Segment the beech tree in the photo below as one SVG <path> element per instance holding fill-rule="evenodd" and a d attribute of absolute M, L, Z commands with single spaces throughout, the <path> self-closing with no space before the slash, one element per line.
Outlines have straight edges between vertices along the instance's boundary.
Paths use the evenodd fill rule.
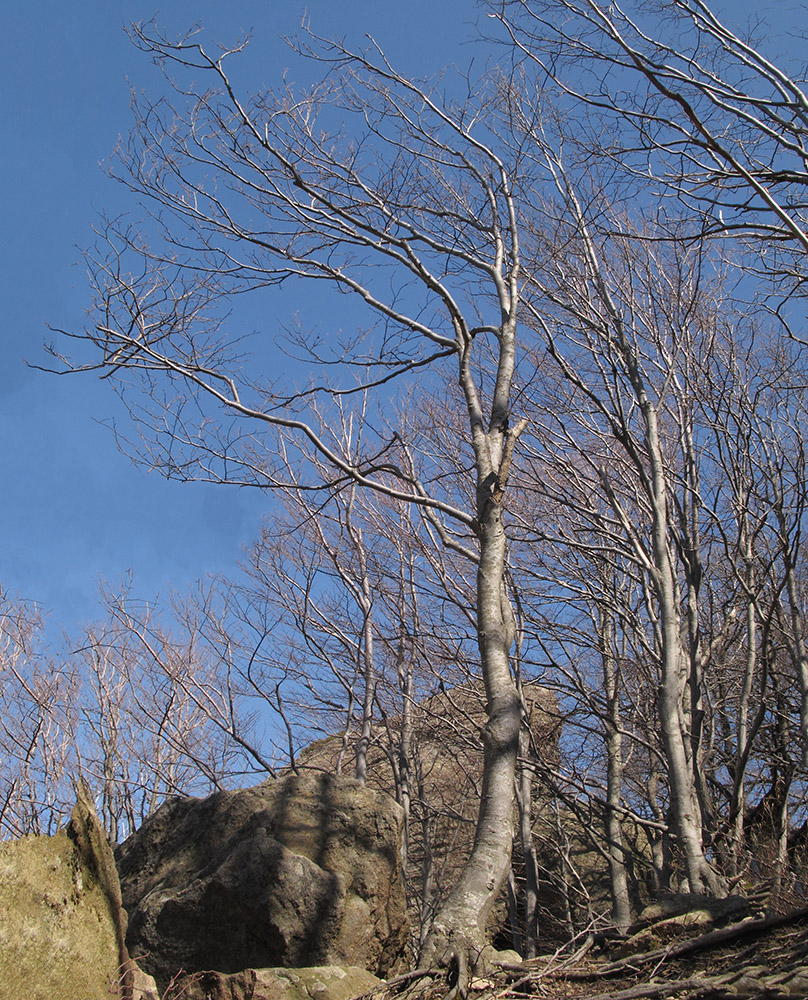
<path fill-rule="evenodd" d="M 343 747 L 335 765 L 339 773 L 350 770 L 345 755 L 352 743 L 354 777 L 366 781 L 368 749 L 373 735 L 381 657 L 375 647 L 381 639 L 381 576 L 374 550 L 384 533 L 374 495 L 352 483 L 330 495 L 326 501 L 295 485 L 298 471 L 289 464 L 285 472 L 289 485 L 282 492 L 283 511 L 272 517 L 249 554 L 248 572 L 252 582 L 244 591 L 249 606 L 276 622 L 271 644 L 280 648 L 287 667 L 289 712 L 299 716 L 296 726 L 291 716 L 288 720 L 307 742 L 340 732 Z M 329 432 L 356 452 L 362 438 L 362 414 L 352 414 Z M 328 482 L 330 470 L 314 456 L 313 461 L 323 479 Z M 277 664 L 275 674 L 284 673 Z"/>
<path fill-rule="evenodd" d="M 754 31 L 747 36 L 733 29 L 706 0 L 608 3 L 597 0 L 508 0 L 491 4 L 491 16 L 503 26 L 508 45 L 562 94 L 596 113 L 577 139 L 636 176 L 642 188 L 672 195 L 693 223 L 694 234 L 743 236 L 752 248 L 758 263 L 747 262 L 777 298 L 787 297 L 803 282 L 808 241 L 803 190 L 806 181 L 808 101 L 803 80 L 804 63 L 791 66 L 784 60 L 776 62 L 765 53 L 765 7 Z M 595 130 L 608 122 L 607 140 L 599 141 Z"/>
<path fill-rule="evenodd" d="M 720 879 L 710 865 L 703 842 L 707 796 L 700 781 L 702 676 L 703 668 L 698 629 L 699 531 L 698 468 L 692 457 L 692 375 L 688 369 L 709 347 L 711 313 L 698 300 L 700 269 L 699 251 L 688 250 L 673 235 L 673 252 L 664 251 L 670 235 L 647 225 L 630 240 L 604 234 L 627 229 L 589 187 L 580 190 L 557 157 L 548 151 L 548 163 L 556 176 L 559 193 L 559 215 L 551 232 L 554 245 L 546 247 L 547 266 L 531 271 L 525 306 L 561 376 L 569 402 L 557 416 L 559 440 L 566 437 L 592 490 L 603 498 L 604 510 L 592 510 L 592 522 L 602 528 L 593 545 L 602 545 L 609 535 L 647 588 L 646 607 L 654 640 L 649 653 L 658 662 L 659 716 L 671 801 L 671 812 L 691 891 L 723 892 Z M 548 302 L 559 310 L 548 320 Z"/>
<path fill-rule="evenodd" d="M 671 216 L 679 218 L 688 239 L 723 241 L 730 246 L 733 266 L 750 279 L 756 308 L 770 315 L 783 337 L 805 344 L 802 307 L 808 246 L 804 192 L 808 165 L 808 96 L 804 83 L 804 65 L 790 66 L 767 57 L 763 41 L 734 31 L 705 0 L 675 0 L 651 3 L 607 3 L 600 0 L 507 0 L 491 5 L 491 17 L 502 27 L 510 55 L 530 68 L 561 104 L 576 107 L 576 129 L 567 129 L 568 142 L 583 160 L 609 162 L 622 179 L 624 198 L 661 199 Z M 808 764 L 808 673 L 799 668 L 803 762 Z"/>
<path fill-rule="evenodd" d="M 19 836 L 26 833 L 54 833 L 69 815 L 75 801 L 74 781 L 80 776 L 93 789 L 100 818 L 112 842 L 119 842 L 133 832 L 167 796 L 199 794 L 242 783 L 248 775 L 266 776 L 281 756 L 256 722 L 256 695 L 232 663 L 237 644 L 239 662 L 249 662 L 253 651 L 239 634 L 235 609 L 227 608 L 228 587 L 208 585 L 166 604 L 135 599 L 131 578 L 118 588 L 100 587 L 100 619 L 56 640 L 48 636 L 41 611 L 31 603 L 0 595 L 0 835 Z M 261 694 L 260 705 L 265 705 L 271 689 Z"/>
<path fill-rule="evenodd" d="M 87 261 L 96 295 L 88 328 L 66 333 L 92 352 L 62 361 L 66 370 L 97 372 L 127 394 L 144 442 L 141 457 L 171 475 L 272 488 L 283 484 L 283 471 L 272 462 L 283 431 L 287 460 L 299 465 L 303 487 L 333 491 L 355 486 L 425 508 L 445 541 L 472 550 L 477 567 L 476 617 L 481 672 L 487 697 L 483 789 L 473 849 L 465 870 L 435 920 L 422 960 L 458 964 L 461 985 L 484 949 L 486 916 L 508 873 L 520 706 L 509 663 L 515 624 L 506 586 L 506 539 L 504 525 L 508 472 L 524 421 L 512 413 L 520 259 L 513 181 L 485 126 L 487 107 L 500 98 L 494 81 L 466 82 L 462 101 L 398 74 L 375 44 L 363 53 L 307 35 L 306 46 L 323 69 L 323 81 L 308 91 L 240 93 L 228 68 L 241 49 L 211 54 L 193 38 L 170 42 L 152 26 L 133 29 L 134 43 L 181 78 L 173 83 L 174 100 L 134 100 L 134 128 L 119 149 L 114 171 L 142 203 L 149 216 L 142 226 L 109 220 Z M 299 336 L 292 349 L 299 353 L 289 375 L 280 380 L 241 366 L 241 329 L 227 309 L 240 295 L 281 286 L 306 293 L 306 283 L 331 285 L 369 311 L 373 327 L 364 335 Z M 466 420 L 458 447 L 467 457 L 469 507 L 451 502 L 429 457 L 410 450 L 416 465 L 410 468 L 389 401 L 392 387 L 416 376 L 421 384 L 458 385 Z M 326 429 L 335 412 L 359 390 L 374 401 L 369 431 L 358 446 L 333 440 Z M 298 391 L 290 385 L 304 365 Z"/>

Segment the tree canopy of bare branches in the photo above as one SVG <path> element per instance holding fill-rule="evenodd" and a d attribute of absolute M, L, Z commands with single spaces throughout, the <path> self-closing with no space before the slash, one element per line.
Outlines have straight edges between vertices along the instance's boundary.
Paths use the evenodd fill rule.
<path fill-rule="evenodd" d="M 383 729 L 396 794 L 407 809 L 414 795 L 411 713 L 418 684 L 414 662 L 464 675 L 472 645 L 485 698 L 479 814 L 465 871 L 430 913 L 421 961 L 456 966 L 460 992 L 486 955 L 487 920 L 502 886 L 518 895 L 511 859 L 516 784 L 528 947 L 536 949 L 539 881 L 535 831 L 552 829 L 567 926 L 576 933 L 576 907 L 597 919 L 571 845 L 579 832 L 607 868 L 612 920 L 624 930 L 646 886 L 726 894 L 749 870 L 753 810 L 764 805 L 780 883 L 789 867 L 790 818 L 804 811 L 804 764 L 788 748 L 796 732 L 808 754 L 808 656 L 804 643 L 805 339 L 798 318 L 808 245 L 804 214 L 806 101 L 799 73 L 783 70 L 699 0 L 619 5 L 587 0 L 509 0 L 486 3 L 501 65 L 476 77 L 451 70 L 429 82 L 396 70 L 373 39 L 360 51 L 304 31 L 296 48 L 321 74 L 312 88 L 248 89 L 238 83 L 247 45 L 216 51 L 193 36 L 170 40 L 153 24 L 132 27 L 132 42 L 166 71 L 162 97 L 134 96 L 132 129 L 119 146 L 110 170 L 129 190 L 142 218 L 103 219 L 86 258 L 94 295 L 86 329 L 61 331 L 53 362 L 63 373 L 95 373 L 125 397 L 134 428 L 120 440 L 136 459 L 169 475 L 264 489 L 282 498 L 248 559 L 248 581 L 176 608 L 183 641 L 135 603 L 111 600 L 109 628 L 86 645 L 103 710 L 94 728 L 104 759 L 116 760 L 114 718 L 122 699 L 109 664 L 116 648 L 150 663 L 149 719 L 183 748 L 170 766 L 194 763 L 215 783 L 235 759 L 270 774 L 282 743 L 293 767 L 302 730 L 289 707 L 309 700 L 312 726 L 339 733 L 358 779 L 366 780 L 376 733 Z M 563 735 L 557 747 L 536 746 L 520 691 L 528 673 L 555 687 Z M 246 704 L 273 711 L 282 735 L 267 753 Z M 187 742 L 195 718 L 217 735 L 215 762 Z M 308 300 L 326 309 L 333 326 L 306 326 Z M 530 804 L 536 779 L 552 798 Z M 122 813 L 109 783 L 110 818 Z"/>

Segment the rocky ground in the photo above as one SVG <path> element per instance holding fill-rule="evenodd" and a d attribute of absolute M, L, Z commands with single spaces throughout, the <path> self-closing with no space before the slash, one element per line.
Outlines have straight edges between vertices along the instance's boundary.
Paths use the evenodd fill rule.
<path fill-rule="evenodd" d="M 468 993 L 470 1000 L 630 1000 L 678 999 L 684 1000 L 776 1000 L 808 997 L 808 907 L 777 917 L 753 916 L 704 933 L 680 935 L 656 948 L 625 954 L 625 942 L 617 943 L 588 938 L 575 951 L 565 950 L 518 965 L 507 966 L 470 982 Z M 444 978 L 427 976 L 414 980 L 402 977 L 373 992 L 376 1000 L 448 1000 L 453 991 Z"/>
<path fill-rule="evenodd" d="M 70 824 L 53 837 L 29 837 L 0 845 L 0 1000 L 98 1000 L 115 995 L 147 1000 L 169 1000 L 452 1000 L 531 1000 L 655 1000 L 696 1000 L 808 998 L 808 906 L 803 906 L 804 878 L 774 892 L 772 882 L 723 899 L 694 894 L 667 895 L 646 906 L 626 935 L 605 931 L 583 935 L 554 952 L 523 963 L 516 952 L 493 952 L 499 958 L 471 980 L 452 984 L 443 970 L 402 974 L 408 930 L 403 887 L 398 870 L 401 811 L 392 800 L 353 781 L 309 773 L 199 800 L 173 800 L 156 811 L 118 853 L 121 879 L 88 790 L 81 784 Z M 124 938 L 128 900 L 130 933 Z"/>

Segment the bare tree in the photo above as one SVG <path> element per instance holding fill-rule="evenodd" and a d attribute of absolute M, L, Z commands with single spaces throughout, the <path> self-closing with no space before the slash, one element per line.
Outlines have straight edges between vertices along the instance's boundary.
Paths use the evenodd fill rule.
<path fill-rule="evenodd" d="M 806 137 L 808 106 L 801 63 L 794 70 L 766 55 L 765 8 L 760 11 L 756 39 L 733 30 L 705 0 L 609 3 L 598 0 L 508 0 L 490 5 L 511 46 L 567 98 L 595 113 L 582 141 L 593 142 L 592 150 L 636 174 L 642 190 L 664 190 L 689 209 L 694 233 L 743 236 L 751 241 L 757 264 L 746 261 L 777 299 L 786 298 L 804 282 L 807 240 L 804 190 L 808 160 Z M 600 141 L 595 133 L 595 116 L 600 122 Z"/>
<path fill-rule="evenodd" d="M 692 240 L 713 239 L 732 245 L 731 264 L 750 279 L 747 293 L 760 309 L 768 311 L 784 336 L 804 344 L 801 301 L 806 274 L 807 234 L 805 208 L 807 99 L 802 65 L 792 68 L 767 56 L 762 26 L 757 39 L 736 32 L 703 0 L 619 4 L 588 0 L 511 0 L 493 5 L 491 15 L 503 29 L 509 48 L 561 102 L 576 108 L 576 129 L 567 135 L 581 156 L 610 162 L 623 181 L 625 197 L 631 194 L 647 207 L 661 197 L 669 214 L 680 217 L 683 230 Z M 808 761 L 807 709 L 802 708 L 803 748 Z M 800 675 L 803 704 L 808 703 L 806 680 Z"/>
<path fill-rule="evenodd" d="M 404 872 L 412 914 L 415 952 L 424 946 L 438 910 L 457 882 L 460 855 L 471 847 L 483 752 L 479 736 L 482 686 L 474 676 L 476 560 L 471 552 L 442 548 L 433 536 L 442 528 L 407 504 L 349 486 L 325 500 L 294 484 L 299 471 L 288 465 L 282 496 L 287 515 L 271 517 L 248 557 L 249 582 L 243 589 L 247 612 L 277 622 L 270 643 L 288 666 L 286 701 L 292 725 L 295 767 L 346 770 L 352 757 L 356 776 L 394 795 L 405 809 Z M 458 474 L 453 450 L 459 415 L 421 391 L 418 411 L 401 414 L 409 434 L 441 459 L 444 479 Z M 323 431 L 357 444 L 364 434 L 362 412 Z"/>
<path fill-rule="evenodd" d="M 287 464 L 286 478 L 289 485 L 281 492 L 286 515 L 272 519 L 249 554 L 248 572 L 253 582 L 251 603 L 272 605 L 277 622 L 272 645 L 284 645 L 300 696 L 298 710 L 302 719 L 314 715 L 322 720 L 323 731 L 308 737 L 342 731 L 342 751 L 335 766 L 340 773 L 349 743 L 354 755 L 354 776 L 363 783 L 367 777 L 369 747 L 372 739 L 380 658 L 375 648 L 383 633 L 380 618 L 382 585 L 375 551 L 385 533 L 373 498 L 352 482 L 326 499 L 296 485 L 297 470 Z M 322 434 L 332 434 L 348 451 L 361 452 L 364 422 L 361 410 Z M 311 460 L 325 482 L 331 471 L 315 457 Z"/>
<path fill-rule="evenodd" d="M 77 719 L 73 740 L 81 774 L 95 791 L 99 813 L 110 836 L 115 842 L 129 835 L 167 796 L 197 794 L 243 782 L 246 775 L 272 774 L 272 763 L 266 760 L 263 735 L 252 710 L 255 700 L 234 669 L 234 648 L 238 635 L 235 621 L 228 617 L 225 643 L 216 643 L 223 630 L 217 590 L 208 583 L 184 599 L 176 598 L 166 606 L 136 598 L 131 577 L 121 588 L 101 587 L 101 618 L 72 636 L 70 661 L 81 684 L 72 706 Z"/>
<path fill-rule="evenodd" d="M 710 802 L 700 779 L 702 666 L 698 627 L 699 536 L 697 471 L 689 447 L 693 432 L 687 401 L 689 356 L 701 354 L 710 336 L 709 314 L 700 315 L 699 294 L 701 264 L 699 253 L 674 240 L 669 254 L 652 230 L 638 232 L 636 241 L 608 235 L 610 210 L 591 189 L 580 191 L 564 164 L 539 132 L 535 139 L 557 181 L 559 213 L 542 254 L 549 263 L 530 273 L 535 292 L 525 302 L 572 399 L 559 435 L 567 436 L 593 486 L 609 505 L 609 531 L 649 588 L 647 607 L 659 664 L 659 715 L 670 789 L 673 820 L 684 854 L 687 881 L 693 891 L 722 892 L 721 881 L 706 858 L 702 828 Z M 561 312 L 548 321 L 546 302 L 556 304 Z M 610 218 L 614 229 L 628 229 L 619 218 Z"/>
<path fill-rule="evenodd" d="M 77 765 L 75 739 L 77 726 L 76 705 L 78 678 L 71 664 L 54 655 L 45 643 L 43 615 L 36 606 L 0 592 L 0 831 L 4 835 L 53 834 L 72 807 L 72 779 Z"/>
<path fill-rule="evenodd" d="M 509 870 L 521 708 L 515 668 L 545 660 L 558 672 L 563 698 L 586 713 L 574 736 L 589 756 L 558 770 L 558 803 L 598 822 L 596 848 L 610 867 L 613 913 L 620 927 L 629 921 L 626 840 L 632 825 L 646 837 L 660 887 L 680 862 L 689 887 L 723 893 L 727 822 L 741 837 L 752 755 L 766 740 L 781 757 L 791 722 L 789 698 L 779 698 L 776 725 L 762 704 L 786 664 L 801 687 L 803 735 L 808 724 L 808 663 L 802 638 L 800 539 L 805 514 L 801 447 L 777 450 L 777 434 L 752 434 L 764 457 L 747 470 L 726 461 L 726 406 L 698 391 L 724 361 L 714 351 L 724 307 L 723 273 L 742 272 L 785 331 L 798 340 L 789 298 L 803 279 L 804 96 L 799 83 L 722 25 L 701 0 L 654 4 L 647 27 L 618 5 L 586 0 L 508 0 L 489 5 L 517 65 L 476 82 L 460 74 L 432 86 L 397 73 L 373 40 L 365 53 L 307 35 L 299 48 L 323 73 L 313 89 L 241 94 L 229 69 L 243 47 L 211 55 L 192 38 L 168 41 L 152 26 L 133 29 L 134 43 L 169 70 L 169 92 L 160 100 L 134 99 L 135 124 L 112 169 L 144 209 L 142 224 L 106 220 L 87 259 L 96 297 L 88 328 L 69 332 L 78 356 L 58 356 L 63 371 L 95 371 L 124 395 L 134 422 L 133 457 L 172 476 L 282 491 L 304 529 L 280 542 L 269 523 L 250 568 L 290 587 L 280 603 L 230 591 L 243 636 L 233 643 L 226 618 L 203 603 L 181 613 L 189 634 L 215 649 L 228 681 L 184 673 L 178 643 L 135 609 L 121 607 L 118 624 L 227 741 L 246 740 L 230 696 L 262 698 L 281 718 L 293 767 L 298 736 L 284 698 L 316 694 L 320 707 L 340 713 L 363 780 L 380 730 L 401 802 L 412 805 L 419 778 L 412 720 L 414 675 L 406 657 L 452 645 L 445 635 L 424 641 L 424 593 L 458 616 L 458 651 L 473 633 L 486 697 L 480 806 L 468 866 L 435 913 L 431 887 L 421 894 L 431 931 L 421 939 L 423 961 L 457 965 L 461 993 L 472 965 L 484 963 L 485 921 Z M 286 366 L 281 374 L 263 328 L 249 357 L 247 292 L 266 305 L 314 288 L 355 332 L 285 330 Z M 273 606 L 297 637 L 286 665 L 270 650 Z M 530 858 L 530 754 L 519 781 L 523 854 Z M 569 890 L 589 916 L 595 905 L 569 855 L 563 862 Z M 534 485 L 534 505 L 507 486 L 511 465 Z M 311 663 L 326 668 L 335 696 L 312 691 Z M 276 758 L 248 739 L 241 749 L 268 772 Z M 743 678 L 737 709 L 720 696 L 734 670 Z M 743 607 L 745 666 L 729 652 Z M 338 578 L 342 604 L 320 586 L 325 567 Z M 424 886 L 435 877 L 425 834 Z M 534 416 L 526 459 L 516 449 Z M 543 601 L 569 603 L 554 621 Z M 394 523 L 409 534 L 405 545 L 395 543 Z M 778 812 L 787 818 L 790 777 Z M 402 708 L 398 733 L 388 707 Z M 384 558 L 401 578 L 384 577 Z"/>
<path fill-rule="evenodd" d="M 511 391 L 516 354 L 519 254 L 514 196 L 508 168 L 491 144 L 484 118 L 497 93 L 489 82 L 469 86 L 461 104 L 397 73 L 375 45 L 364 54 L 308 36 L 307 45 L 324 70 L 324 80 L 310 91 L 239 95 L 227 68 L 234 52 L 211 56 L 192 38 L 171 43 L 151 28 L 135 28 L 135 43 L 176 72 L 204 83 L 175 84 L 176 103 L 135 101 L 135 126 L 118 153 L 118 174 L 152 212 L 142 229 L 111 223 L 104 227 L 101 249 L 87 257 L 96 292 L 92 325 L 74 337 L 93 350 L 89 359 L 65 362 L 69 370 L 95 371 L 124 390 L 137 389 L 131 406 L 147 442 L 145 460 L 174 475 L 271 487 L 283 482 L 273 462 L 272 432 L 284 431 L 309 470 L 328 469 L 328 482 L 312 475 L 307 485 L 333 490 L 352 484 L 430 510 L 444 536 L 478 552 L 476 607 L 480 663 L 488 701 L 483 787 L 475 841 L 467 867 L 434 922 L 424 960 L 458 963 L 464 985 L 468 960 L 477 961 L 483 949 L 487 914 L 508 870 L 520 709 L 508 659 L 515 629 L 505 585 L 506 539 L 503 520 L 509 467 L 524 422 L 511 419 Z M 300 340 L 312 377 L 299 392 L 240 370 L 238 324 L 222 310 L 240 293 L 308 281 L 328 284 L 367 307 L 378 326 L 364 339 Z M 446 500 L 437 472 L 421 454 L 415 474 L 403 466 L 387 400 L 395 383 L 414 373 L 437 384 L 458 384 L 466 416 L 462 443 L 470 458 L 470 510 Z M 372 395 L 374 435 L 366 434 L 361 454 L 332 445 L 321 432 L 337 401 L 360 389 Z M 325 361 L 342 383 L 321 375 Z"/>

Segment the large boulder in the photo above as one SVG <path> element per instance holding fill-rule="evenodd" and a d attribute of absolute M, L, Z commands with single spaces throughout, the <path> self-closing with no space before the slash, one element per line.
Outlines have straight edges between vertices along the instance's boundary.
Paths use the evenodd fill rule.
<path fill-rule="evenodd" d="M 312 773 L 274 779 L 249 789 L 221 792 L 204 799 L 178 798 L 167 801 L 118 850 L 117 858 L 124 904 L 129 915 L 128 947 L 163 989 L 177 973 L 211 970 L 232 974 L 249 968 L 339 965 L 357 966 L 382 976 L 400 965 L 409 937 L 400 856 L 403 816 L 400 807 L 389 797 L 346 777 Z"/>
<path fill-rule="evenodd" d="M 0 1000 L 52 1000 L 69 997 L 84 1000 L 109 1000 L 113 996 L 156 1000 L 155 984 L 131 963 L 124 944 L 126 924 L 113 855 L 85 785 L 78 785 L 78 799 L 68 826 L 53 836 L 29 836 L 0 845 Z"/>

